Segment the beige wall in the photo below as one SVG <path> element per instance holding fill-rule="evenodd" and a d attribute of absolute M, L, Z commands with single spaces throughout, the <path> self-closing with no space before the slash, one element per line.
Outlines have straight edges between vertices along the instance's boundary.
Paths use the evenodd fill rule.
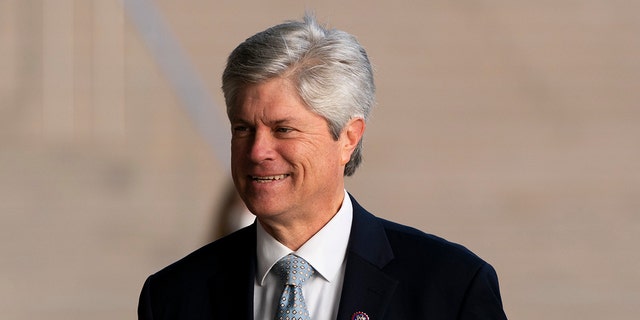
<path fill-rule="evenodd" d="M 275 23 L 302 16 L 305 8 L 314 8 L 319 19 L 358 36 L 375 65 L 379 102 L 366 134 L 365 164 L 347 186 L 363 205 L 380 216 L 411 225 L 461 243 L 491 262 L 498 270 L 507 314 L 514 319 L 634 319 L 640 311 L 640 213 L 640 36 L 640 3 L 631 0 L 607 1 L 344 1 L 184 1 L 156 0 L 156 4 L 171 35 L 158 31 L 156 36 L 175 40 L 193 69 L 192 77 L 209 96 L 211 126 L 225 130 L 214 117 L 223 113 L 219 79 L 227 54 L 246 37 Z M 211 139 L 221 138 L 187 112 L 189 105 L 148 43 L 148 39 L 119 1 L 56 0 L 0 0 L 0 313 L 2 319 L 134 319 L 138 293 L 146 276 L 215 237 L 216 215 L 228 189 L 226 149 L 212 146 Z"/>

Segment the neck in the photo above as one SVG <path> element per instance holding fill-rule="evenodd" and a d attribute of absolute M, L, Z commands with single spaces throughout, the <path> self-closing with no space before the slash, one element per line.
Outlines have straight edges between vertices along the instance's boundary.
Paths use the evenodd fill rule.
<path fill-rule="evenodd" d="M 302 246 L 329 222 L 333 218 L 340 208 L 344 199 L 343 192 L 340 197 L 324 210 L 311 212 L 304 214 L 300 214 L 293 217 L 289 216 L 282 220 L 267 219 L 258 217 L 258 221 L 266 231 L 279 242 L 293 251 L 297 251 Z"/>

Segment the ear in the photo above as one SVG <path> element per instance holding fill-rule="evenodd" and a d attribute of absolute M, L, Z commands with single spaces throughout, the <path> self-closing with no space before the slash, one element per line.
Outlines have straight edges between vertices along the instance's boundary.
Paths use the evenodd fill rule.
<path fill-rule="evenodd" d="M 364 133 L 366 125 L 364 119 L 360 118 L 352 118 L 346 125 L 341 133 L 340 141 L 341 149 L 341 161 L 342 165 L 346 165 L 350 159 L 352 154 L 358 143 L 361 139 Z"/>

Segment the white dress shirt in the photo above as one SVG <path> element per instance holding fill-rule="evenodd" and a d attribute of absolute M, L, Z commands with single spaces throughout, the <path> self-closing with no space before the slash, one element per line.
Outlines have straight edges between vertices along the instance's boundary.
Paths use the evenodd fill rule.
<path fill-rule="evenodd" d="M 340 209 L 330 221 L 298 250 L 293 252 L 266 232 L 261 225 L 257 222 L 257 266 L 256 281 L 254 287 L 254 320 L 274 320 L 277 302 L 281 295 L 283 286 L 275 272 L 269 272 L 277 261 L 288 254 L 293 253 L 303 258 L 315 269 L 316 273 L 303 284 L 302 288 L 307 307 L 313 320 L 334 320 L 337 315 L 346 265 L 346 253 L 352 222 L 353 210 L 351 201 L 345 189 L 344 199 Z"/>

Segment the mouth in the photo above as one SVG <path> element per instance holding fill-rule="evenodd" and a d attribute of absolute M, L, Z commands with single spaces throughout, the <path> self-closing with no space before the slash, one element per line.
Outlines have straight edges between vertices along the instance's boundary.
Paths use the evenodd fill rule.
<path fill-rule="evenodd" d="M 287 174 L 280 174 L 282 175 L 264 176 L 250 176 L 250 180 L 251 179 L 256 182 L 261 183 L 266 183 L 280 180 L 284 179 L 289 176 L 291 175 Z"/>

